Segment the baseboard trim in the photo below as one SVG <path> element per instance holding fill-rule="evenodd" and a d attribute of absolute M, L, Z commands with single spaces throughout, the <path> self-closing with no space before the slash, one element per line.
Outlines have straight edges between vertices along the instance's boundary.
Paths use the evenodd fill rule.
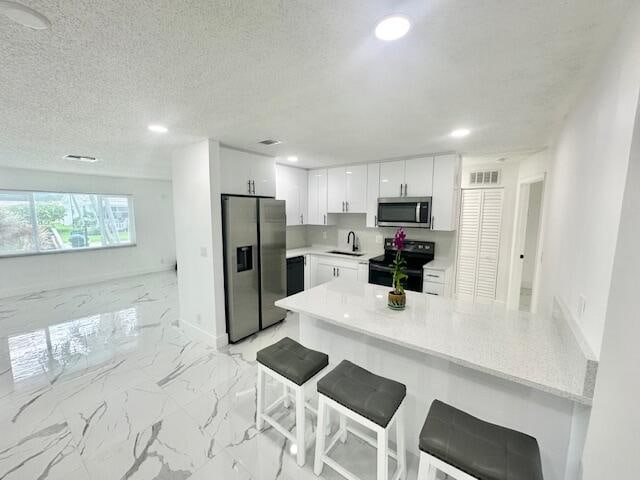
<path fill-rule="evenodd" d="M 214 335 L 206 331 L 199 326 L 183 320 L 180 320 L 180 328 L 184 330 L 187 335 L 197 341 L 200 341 L 211 345 L 217 348 L 221 348 L 229 344 L 227 332 L 220 335 Z"/>
<path fill-rule="evenodd" d="M 155 268 L 141 269 L 132 271 L 109 274 L 89 275 L 82 278 L 71 279 L 65 280 L 61 278 L 57 278 L 55 282 L 53 281 L 44 282 L 23 287 L 0 290 L 0 299 L 31 294 L 37 292 L 41 292 L 87 285 L 125 278 L 163 272 L 176 269 L 174 264 L 170 264 Z"/>

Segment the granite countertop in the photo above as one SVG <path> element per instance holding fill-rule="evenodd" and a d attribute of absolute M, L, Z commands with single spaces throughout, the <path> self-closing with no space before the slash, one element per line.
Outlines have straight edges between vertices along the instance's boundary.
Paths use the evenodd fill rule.
<path fill-rule="evenodd" d="M 490 304 L 478 304 L 407 291 L 407 309 L 400 312 L 390 310 L 387 306 L 388 287 L 336 279 L 276 302 L 279 307 L 311 316 L 324 321 L 414 350 L 445 359 L 454 363 L 588 405 L 593 398 L 585 387 L 586 359 L 572 354 L 568 346 L 572 340 L 563 337 L 562 331 L 552 320 Z"/>
<path fill-rule="evenodd" d="M 310 254 L 327 256 L 343 260 L 351 261 L 362 264 L 368 264 L 370 258 L 372 258 L 382 254 L 382 252 L 372 252 L 360 251 L 356 252 L 363 254 L 357 257 L 353 256 L 328 253 L 330 250 L 349 251 L 333 246 L 313 245 L 315 246 L 304 247 L 293 249 L 288 249 L 286 252 L 286 258 L 290 258 Z"/>
<path fill-rule="evenodd" d="M 452 259 L 445 257 L 436 257 L 435 259 L 428 263 L 423 266 L 423 269 L 446 270 L 452 266 Z"/>

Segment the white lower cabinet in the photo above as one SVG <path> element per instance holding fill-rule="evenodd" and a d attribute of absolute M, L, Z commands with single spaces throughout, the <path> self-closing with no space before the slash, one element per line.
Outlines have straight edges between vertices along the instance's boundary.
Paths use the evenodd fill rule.
<path fill-rule="evenodd" d="M 343 261 L 331 257 L 319 255 L 310 255 L 310 285 L 313 287 L 332 280 L 335 278 L 339 278 L 355 282 L 359 281 L 361 274 L 359 274 L 359 264 L 354 261 Z"/>
<path fill-rule="evenodd" d="M 433 269 L 425 268 L 423 272 L 423 293 L 447 297 L 451 296 L 450 286 L 451 286 L 449 269 Z"/>

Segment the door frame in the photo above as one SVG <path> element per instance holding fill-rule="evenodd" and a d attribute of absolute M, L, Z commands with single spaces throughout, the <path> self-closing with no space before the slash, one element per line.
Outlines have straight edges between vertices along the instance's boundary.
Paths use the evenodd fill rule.
<path fill-rule="evenodd" d="M 540 270 L 543 255 L 542 242 L 544 234 L 547 172 L 542 172 L 531 176 L 519 179 L 517 184 L 515 209 L 516 215 L 514 219 L 512 241 L 509 283 L 507 298 L 507 308 L 515 310 L 519 310 L 520 292 L 522 280 L 523 263 L 519 257 L 523 253 L 526 236 L 526 222 L 529 206 L 530 188 L 532 184 L 542 182 L 542 190 L 538 234 L 536 245 L 536 254 L 532 285 L 532 294 L 530 312 L 535 314 L 538 309 Z"/>

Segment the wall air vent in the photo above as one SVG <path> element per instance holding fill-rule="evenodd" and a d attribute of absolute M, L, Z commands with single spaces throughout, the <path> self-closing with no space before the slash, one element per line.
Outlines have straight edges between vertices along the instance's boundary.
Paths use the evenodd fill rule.
<path fill-rule="evenodd" d="M 258 143 L 269 146 L 280 144 L 282 143 L 282 141 L 273 139 L 266 139 Z"/>
<path fill-rule="evenodd" d="M 64 159 L 72 161 L 80 162 L 85 163 L 95 163 L 99 161 L 97 158 L 88 156 L 76 155 L 65 155 Z"/>
<path fill-rule="evenodd" d="M 474 171 L 470 173 L 469 184 L 473 186 L 499 185 L 501 180 L 501 169 L 495 170 L 486 170 Z"/>

